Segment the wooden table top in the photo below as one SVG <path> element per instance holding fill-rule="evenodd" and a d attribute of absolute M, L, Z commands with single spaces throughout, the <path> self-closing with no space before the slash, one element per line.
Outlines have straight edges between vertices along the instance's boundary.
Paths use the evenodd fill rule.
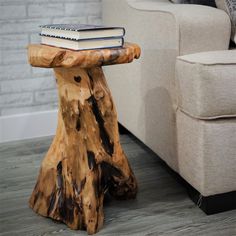
<path fill-rule="evenodd" d="M 132 43 L 125 43 L 123 47 L 121 48 L 100 49 L 76 51 L 68 49 L 54 47 L 45 45 L 37 44 L 32 44 L 28 46 L 28 58 L 29 62 L 32 66 L 39 67 L 49 68 L 60 67 L 70 68 L 75 66 L 79 66 L 81 68 L 89 68 L 99 66 L 109 65 L 116 64 L 128 63 L 133 61 L 133 59 L 138 59 L 141 51 L 139 45 Z"/>

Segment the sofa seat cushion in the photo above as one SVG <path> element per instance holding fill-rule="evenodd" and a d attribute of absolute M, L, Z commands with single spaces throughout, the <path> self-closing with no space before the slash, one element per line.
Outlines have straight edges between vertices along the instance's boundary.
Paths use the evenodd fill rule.
<path fill-rule="evenodd" d="M 236 50 L 227 50 L 223 51 L 205 52 L 177 57 L 176 68 L 176 83 L 178 102 L 178 107 L 184 112 L 195 118 L 204 119 L 212 119 L 224 117 L 236 117 Z"/>
<path fill-rule="evenodd" d="M 196 119 L 189 116 L 178 110 L 177 113 L 177 119 L 176 123 L 177 127 L 178 161 L 179 174 L 204 196 L 208 196 L 235 191 L 236 191 L 236 118 L 232 118 L 209 120 Z"/>

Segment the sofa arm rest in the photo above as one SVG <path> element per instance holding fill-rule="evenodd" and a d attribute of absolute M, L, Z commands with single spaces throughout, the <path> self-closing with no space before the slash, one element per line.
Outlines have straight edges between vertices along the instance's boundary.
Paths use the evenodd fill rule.
<path fill-rule="evenodd" d="M 184 112 L 193 117 L 200 119 L 213 119 L 223 117 L 236 117 L 236 82 L 235 78 L 236 72 L 236 50 L 226 50 L 222 51 L 204 52 L 181 56 L 177 58 L 176 67 L 176 83 L 178 98 L 178 107 Z"/>
<path fill-rule="evenodd" d="M 132 33 L 132 37 L 128 37 L 131 40 L 135 40 L 143 46 L 147 48 L 150 40 L 150 48 L 155 46 L 152 40 L 152 34 L 155 34 L 157 39 L 156 44 L 160 43 L 162 46 L 164 42 L 158 41 L 159 37 L 162 41 L 163 37 L 157 36 L 160 34 L 165 34 L 165 37 L 172 37 L 176 44 L 177 50 L 179 55 L 183 55 L 198 52 L 204 51 L 223 50 L 228 48 L 231 29 L 230 20 L 228 16 L 224 11 L 211 7 L 188 4 L 174 4 L 166 0 L 157 0 L 153 1 L 149 0 L 112 0 L 103 0 L 103 19 L 106 24 L 109 22 L 118 24 L 119 23 L 123 24 L 127 29 L 127 34 L 128 36 Z M 140 39 L 141 42 L 144 37 L 146 46 L 135 39 Z M 165 32 L 167 31 L 174 28 L 174 31 L 170 32 Z M 170 39 L 166 38 L 164 41 L 169 42 Z M 173 28 L 169 27 L 171 23 Z M 146 34 L 146 37 L 141 36 Z"/>

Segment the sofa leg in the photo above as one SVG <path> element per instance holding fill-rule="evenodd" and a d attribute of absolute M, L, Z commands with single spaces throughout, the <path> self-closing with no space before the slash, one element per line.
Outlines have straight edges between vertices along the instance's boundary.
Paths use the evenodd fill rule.
<path fill-rule="evenodd" d="M 205 197 L 193 187 L 176 172 L 173 170 L 162 160 L 163 166 L 170 175 L 181 185 L 185 187 L 186 191 L 188 194 L 190 199 L 204 212 L 208 215 L 214 214 L 222 212 L 236 209 L 236 191 L 234 191 L 226 193 L 214 195 Z"/>
<path fill-rule="evenodd" d="M 209 215 L 226 211 L 236 209 L 236 191 L 234 191 L 226 193 L 214 195 L 205 197 L 201 195 L 198 191 L 188 184 L 187 185 L 187 191 L 192 201 L 202 210 L 208 215 Z"/>

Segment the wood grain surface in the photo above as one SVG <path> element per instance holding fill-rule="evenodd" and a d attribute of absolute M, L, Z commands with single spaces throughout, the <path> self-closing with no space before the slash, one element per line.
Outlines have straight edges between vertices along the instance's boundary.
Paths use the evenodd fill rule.
<path fill-rule="evenodd" d="M 31 65 L 37 67 L 44 67 L 48 68 L 61 67 L 69 68 L 71 67 L 78 66 L 81 68 L 88 68 L 107 65 L 128 63 L 133 61 L 133 59 L 138 59 L 140 55 L 141 51 L 140 47 L 136 44 L 132 43 L 125 43 L 123 47 L 121 48 L 106 49 L 88 50 L 77 51 L 38 44 L 33 44 L 28 46 L 28 60 Z"/>
<path fill-rule="evenodd" d="M 32 66 L 54 68 L 59 94 L 59 101 L 58 124 L 56 134 L 52 144 L 42 163 L 37 181 L 29 202 L 30 207 L 38 214 L 63 222 L 73 229 L 85 229 L 90 234 L 94 234 L 102 228 L 104 219 L 103 208 L 104 194 L 108 193 L 118 199 L 128 199 L 136 197 L 137 189 L 137 182 L 126 157 L 120 145 L 116 109 L 101 66 L 131 62 L 140 57 L 140 49 L 137 44 L 127 43 L 121 48 L 76 51 L 43 45 L 28 45 L 28 52 L 29 62 Z"/>
<path fill-rule="evenodd" d="M 66 68 L 54 68 L 57 81 L 59 96 L 59 104 L 58 123 L 56 135 L 50 148 L 42 163 L 38 179 L 30 199 L 30 206 L 36 213 L 66 223 L 71 229 L 86 229 L 89 235 L 95 233 L 102 228 L 104 219 L 103 206 L 104 194 L 107 192 L 114 197 L 120 199 L 126 199 L 135 198 L 137 191 L 137 185 L 136 180 L 125 155 L 120 145 L 116 110 L 101 67 L 96 67 L 89 69 L 82 69 L 78 67 Z"/>

